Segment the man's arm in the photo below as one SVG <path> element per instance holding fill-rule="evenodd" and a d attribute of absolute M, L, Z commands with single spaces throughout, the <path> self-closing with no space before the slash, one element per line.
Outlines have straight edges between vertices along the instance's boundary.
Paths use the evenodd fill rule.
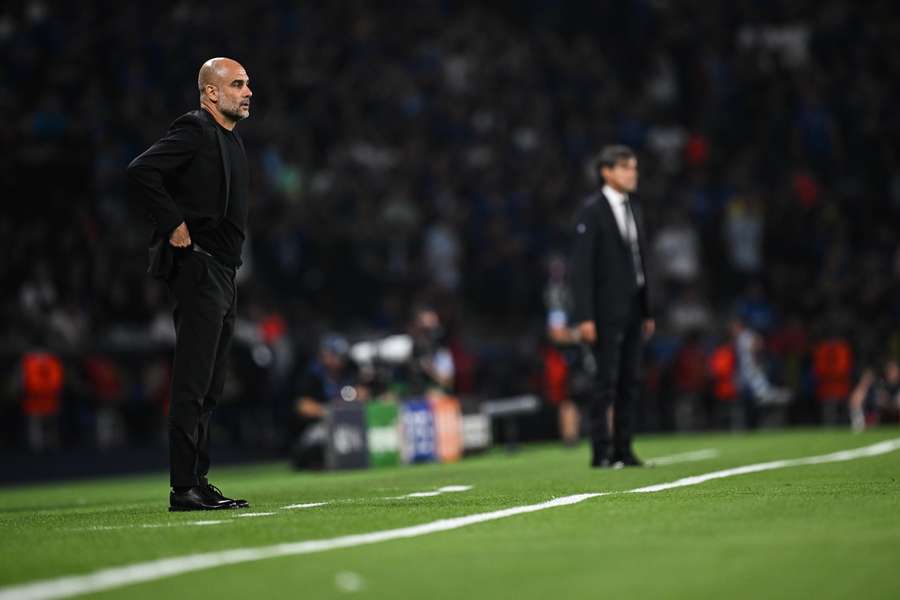
<path fill-rule="evenodd" d="M 175 121 L 165 135 L 129 164 L 127 171 L 131 192 L 148 210 L 157 232 L 162 235 L 171 236 L 177 229 L 181 230 L 176 239 L 171 240 L 173 244 L 180 245 L 190 241 L 184 219 L 176 204 L 164 185 L 165 177 L 174 173 L 191 160 L 202 144 L 203 134 L 200 123 L 193 117 L 185 116 Z"/>
<path fill-rule="evenodd" d="M 648 250 L 648 239 L 643 216 L 642 206 L 638 204 L 632 206 L 638 235 L 638 239 L 642 265 L 645 279 L 645 285 L 640 289 L 639 299 L 641 306 L 642 315 L 644 319 L 644 335 L 648 338 L 652 336 L 655 329 L 655 312 L 654 299 L 652 295 L 650 265 L 650 253 Z"/>
<path fill-rule="evenodd" d="M 590 343 L 596 339 L 594 308 L 595 251 L 597 231 L 597 226 L 589 207 L 583 207 L 579 212 L 575 221 L 574 241 L 570 265 L 570 276 L 569 281 L 573 299 L 572 321 L 578 328 L 581 338 Z"/>

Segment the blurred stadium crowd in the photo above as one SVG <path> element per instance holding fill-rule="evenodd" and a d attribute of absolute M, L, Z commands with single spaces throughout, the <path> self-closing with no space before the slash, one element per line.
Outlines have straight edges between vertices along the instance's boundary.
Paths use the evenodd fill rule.
<path fill-rule="evenodd" d="M 5 197 L 0 226 L 2 445 L 123 444 L 161 436 L 173 331 L 165 287 L 145 275 L 148 225 L 126 194 L 124 167 L 179 115 L 197 105 L 196 70 L 211 55 L 235 56 L 247 67 L 255 93 L 252 119 L 240 125 L 253 167 L 251 231 L 240 276 L 239 340 L 228 392 L 236 408 L 225 424 L 237 440 L 278 447 L 322 333 L 335 330 L 355 340 L 404 331 L 416 304 L 435 306 L 443 324 L 441 343 L 453 354 L 454 394 L 483 397 L 535 392 L 547 395 L 546 294 L 550 266 L 566 255 L 573 210 L 592 184 L 584 166 L 604 142 L 626 143 L 637 149 L 662 306 L 658 334 L 648 348 L 645 392 L 640 418 L 643 430 L 714 427 L 719 406 L 760 405 L 760 381 L 782 392 L 776 417 L 751 410 L 736 426 L 849 420 L 844 404 L 851 395 L 869 421 L 896 416 L 900 321 L 900 53 L 898 6 L 891 1 L 650 1 L 590 2 L 429 0 L 401 2 L 116 3 L 96 0 L 68 4 L 32 0 L 6 3 L 0 14 L 2 138 Z M 31 433 L 23 424 L 28 414 L 38 430 L 46 414 L 56 431 Z"/>

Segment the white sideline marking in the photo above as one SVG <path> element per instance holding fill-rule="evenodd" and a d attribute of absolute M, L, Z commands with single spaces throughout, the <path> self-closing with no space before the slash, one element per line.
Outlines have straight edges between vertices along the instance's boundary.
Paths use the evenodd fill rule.
<path fill-rule="evenodd" d="M 254 513 L 246 513 L 238 514 L 237 517 L 244 518 L 250 518 L 257 517 L 270 516 L 276 514 L 275 512 L 258 512 Z"/>
<path fill-rule="evenodd" d="M 451 493 L 462 492 L 466 491 L 471 490 L 473 486 L 469 485 L 450 485 L 439 488 L 437 491 L 443 493 Z"/>
<path fill-rule="evenodd" d="M 280 508 L 287 510 L 311 508 L 315 507 L 322 506 L 329 504 L 329 502 L 314 502 L 316 503 L 295 504 L 284 506 Z"/>
<path fill-rule="evenodd" d="M 394 500 L 413 498 L 432 497 L 441 495 L 444 493 L 454 493 L 468 491 L 474 487 L 470 485 L 448 485 L 437 489 L 436 491 L 420 492 L 416 492 L 398 496 L 385 497 L 381 499 Z"/>
<path fill-rule="evenodd" d="M 84 575 L 69 576 L 0 588 L 0 600 L 42 600 L 75 596 L 227 565 L 279 557 L 314 553 L 399 539 L 412 538 L 523 514 L 576 504 L 588 499 L 614 494 L 618 492 L 602 492 L 571 495 L 536 504 L 509 508 L 490 512 L 439 520 L 419 525 L 327 539 L 277 544 L 263 547 L 245 548 L 175 557 L 103 569 Z M 811 457 L 773 461 L 722 470 L 665 483 L 628 490 L 623 493 L 648 493 L 695 485 L 715 479 L 794 466 L 839 462 L 880 455 L 900 449 L 900 438 L 859 448 Z"/>
<path fill-rule="evenodd" d="M 694 451 L 648 459 L 645 461 L 648 466 L 662 466 L 685 462 L 699 461 L 718 457 L 720 453 L 717 449 L 703 449 Z"/>
<path fill-rule="evenodd" d="M 787 459 L 755 464 L 712 472 L 700 475 L 682 478 L 672 482 L 652 485 L 627 491 L 630 493 L 647 493 L 700 484 L 715 479 L 794 466 L 811 465 L 833 462 L 841 462 L 888 453 L 900 448 L 900 439 L 894 439 L 868 446 L 851 450 L 840 451 L 824 455 L 793 459 Z"/>
<path fill-rule="evenodd" d="M 187 526 L 204 526 L 221 524 L 229 521 L 223 520 L 204 520 L 200 521 L 196 521 L 169 523 L 153 524 L 140 524 L 113 526 L 99 526 L 75 528 L 66 529 L 65 531 L 106 531 L 136 528 L 161 528 Z"/>

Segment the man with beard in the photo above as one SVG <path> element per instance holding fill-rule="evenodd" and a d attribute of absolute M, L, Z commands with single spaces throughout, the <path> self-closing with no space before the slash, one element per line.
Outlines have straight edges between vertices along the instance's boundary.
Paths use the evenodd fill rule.
<path fill-rule="evenodd" d="M 174 299 L 176 338 L 169 421 L 170 483 L 169 511 L 211 510 L 248 507 L 247 501 L 228 498 L 206 478 L 210 467 L 209 444 L 210 416 L 224 390 L 227 358 L 234 332 L 236 309 L 236 272 L 241 263 L 241 251 L 245 235 L 249 203 L 249 169 L 242 139 L 235 130 L 235 124 L 249 116 L 251 92 L 247 72 L 238 62 L 227 58 L 213 58 L 203 64 L 197 76 L 201 107 L 174 120 L 167 133 L 127 167 L 132 194 L 147 210 L 154 227 L 149 273 L 166 281 Z"/>

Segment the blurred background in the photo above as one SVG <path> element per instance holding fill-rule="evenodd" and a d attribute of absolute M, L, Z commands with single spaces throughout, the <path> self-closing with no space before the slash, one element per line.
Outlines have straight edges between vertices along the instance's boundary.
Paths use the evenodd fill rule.
<path fill-rule="evenodd" d="M 210 56 L 231 56 L 246 66 L 254 93 L 253 116 L 239 126 L 252 166 L 250 231 L 239 276 L 239 328 L 224 406 L 216 418 L 220 460 L 289 456 L 307 423 L 321 415 L 309 400 L 325 405 L 350 385 L 352 400 L 401 399 L 435 386 L 471 405 L 490 399 L 534 394 L 540 408 L 522 418 L 515 435 L 522 440 L 559 438 L 558 407 L 577 395 L 580 361 L 548 338 L 548 317 L 565 302 L 565 265 L 574 210 L 594 185 L 586 165 L 605 143 L 625 143 L 638 151 L 654 269 L 662 293 L 657 335 L 647 346 L 639 422 L 641 432 L 824 424 L 858 428 L 898 420 L 900 336 L 900 119 L 900 6 L 891 1 L 765 0 L 723 2 L 644 0 L 578 2 L 426 0 L 403 2 L 49 2 L 7 1 L 0 11 L 2 177 L 0 379 L 0 440 L 4 480 L 166 465 L 164 435 L 174 331 L 166 287 L 145 274 L 150 225 L 126 191 L 124 168 L 181 114 L 197 107 L 196 70 Z M 380 361 L 370 342 L 403 334 L 415 343 L 407 359 Z"/>

